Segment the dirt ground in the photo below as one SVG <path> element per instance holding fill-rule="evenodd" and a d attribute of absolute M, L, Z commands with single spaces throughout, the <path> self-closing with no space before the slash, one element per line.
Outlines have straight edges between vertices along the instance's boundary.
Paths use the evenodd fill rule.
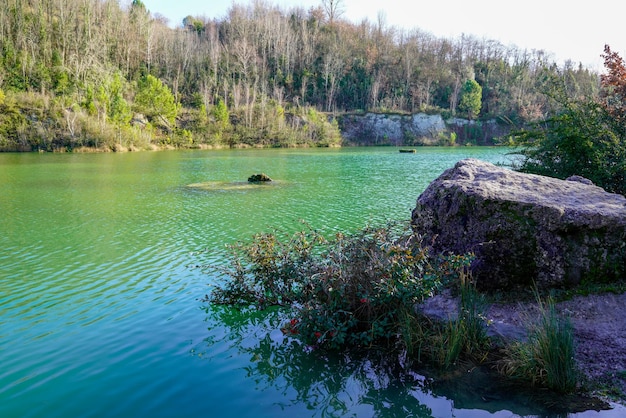
<path fill-rule="evenodd" d="M 576 349 L 576 359 L 581 370 L 594 384 L 602 394 L 607 394 L 620 399 L 622 404 L 626 403 L 626 293 L 617 295 L 609 293 L 600 295 L 576 296 L 569 300 L 557 303 L 557 310 L 562 314 L 570 318 L 575 329 Z M 526 302 L 522 303 L 493 304 L 487 312 L 487 318 L 506 331 L 515 334 L 516 330 L 523 329 L 524 322 L 537 311 L 535 303 Z"/>

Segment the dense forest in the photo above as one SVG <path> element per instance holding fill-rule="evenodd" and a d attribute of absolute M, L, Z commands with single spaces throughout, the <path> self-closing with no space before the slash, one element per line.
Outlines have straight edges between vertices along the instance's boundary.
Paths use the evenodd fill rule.
<path fill-rule="evenodd" d="M 335 145 L 341 142 L 336 119 L 346 112 L 437 113 L 474 119 L 494 119 L 517 127 L 546 117 L 554 110 L 542 87 L 545 79 L 561 79 L 571 97 L 597 97 L 600 75 L 570 61 L 558 66 L 544 51 L 530 51 L 467 35 L 456 39 L 439 38 L 418 29 L 407 31 L 388 25 L 381 13 L 377 21 L 350 22 L 342 19 L 335 0 L 321 0 L 319 8 L 286 10 L 263 0 L 255 0 L 246 5 L 234 4 L 223 18 L 216 19 L 188 16 L 175 30 L 169 27 L 165 18 L 151 13 L 140 0 L 122 4 L 117 0 L 4 0 L 0 15 L 0 150 L 55 150 L 87 147 L 118 150 L 169 146 L 186 147 L 252 145 L 256 146 Z M 467 98 L 480 86 L 479 102 Z"/>

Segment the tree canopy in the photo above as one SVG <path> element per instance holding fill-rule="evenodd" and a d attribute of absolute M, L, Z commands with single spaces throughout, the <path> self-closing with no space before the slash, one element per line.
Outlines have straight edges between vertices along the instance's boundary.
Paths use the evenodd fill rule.
<path fill-rule="evenodd" d="M 256 131 L 275 132 L 286 127 L 296 130 L 308 108 L 331 113 L 358 111 L 456 114 L 457 110 L 471 117 L 496 118 L 518 124 L 541 119 L 552 111 L 550 102 L 540 91 L 540 80 L 546 72 L 562 80 L 570 97 L 595 96 L 598 92 L 598 74 L 570 61 L 559 67 L 544 51 L 520 49 L 491 40 L 465 36 L 455 39 L 439 38 L 417 28 L 408 31 L 387 25 L 383 15 L 376 21 L 349 22 L 343 18 L 344 2 L 321 0 L 319 7 L 285 9 L 262 0 L 245 5 L 234 3 L 224 17 L 186 16 L 184 24 L 172 30 L 161 16 L 151 14 L 142 1 L 122 2 L 115 0 L 7 0 L 0 10 L 0 89 L 15 98 L 17 109 L 36 107 L 43 118 L 26 118 L 27 129 L 19 139 L 13 134 L 0 140 L 6 143 L 30 142 L 34 146 L 49 146 L 63 136 L 64 119 L 57 121 L 57 115 L 76 115 L 76 136 L 88 146 L 92 135 L 106 135 L 113 103 L 122 115 L 123 99 L 132 111 L 144 113 L 166 137 L 192 134 L 198 141 L 216 141 L 212 108 L 222 99 L 233 125 L 227 133 L 252 141 Z M 463 91 L 469 78 L 482 89 L 480 115 L 476 106 L 478 95 Z M 123 86 L 119 96 L 111 96 L 109 82 L 119 73 Z M 43 120 L 55 120 L 54 136 L 49 126 L 35 126 Z M 283 121 L 269 122 L 279 109 L 285 112 Z M 130 126 L 129 117 L 115 119 L 126 128 Z M 102 89 L 109 99 L 96 100 Z M 131 138 L 148 134 L 128 132 Z M 16 125 L 3 130 L 16 133 Z"/>
<path fill-rule="evenodd" d="M 559 107 L 555 115 L 548 117 L 535 125 L 535 129 L 517 133 L 518 143 L 524 147 L 521 154 L 525 157 L 519 169 L 529 172 L 561 178 L 577 175 L 583 176 L 609 191 L 626 195 L 626 119 L 623 114 L 626 106 L 626 66 L 620 57 L 606 46 L 604 56 L 607 73 L 602 76 L 601 95 L 596 98 L 573 98 L 568 95 L 564 83 L 557 78 L 549 77 L 546 83 L 546 93 Z"/>
<path fill-rule="evenodd" d="M 157 119 L 164 124 L 169 130 L 173 127 L 179 108 L 171 91 L 161 80 L 149 74 L 140 80 L 137 93 L 135 97 L 135 105 L 138 110 L 150 118 Z"/>

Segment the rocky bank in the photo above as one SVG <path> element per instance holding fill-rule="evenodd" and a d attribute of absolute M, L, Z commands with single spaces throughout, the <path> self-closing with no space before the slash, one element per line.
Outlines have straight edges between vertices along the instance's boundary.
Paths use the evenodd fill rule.
<path fill-rule="evenodd" d="M 339 126 L 344 143 L 360 145 L 391 145 L 396 146 L 473 144 L 478 145 L 493 145 L 495 138 L 503 136 L 510 131 L 511 126 L 507 124 L 500 124 L 495 120 L 480 121 L 457 118 L 445 118 L 440 114 L 416 113 L 412 114 L 374 113 L 349 113 L 337 116 Z"/>

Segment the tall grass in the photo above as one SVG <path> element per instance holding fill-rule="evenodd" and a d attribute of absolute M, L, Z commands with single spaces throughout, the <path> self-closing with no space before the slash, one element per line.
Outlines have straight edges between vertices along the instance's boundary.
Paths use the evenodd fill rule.
<path fill-rule="evenodd" d="M 482 359 L 487 351 L 490 343 L 485 330 L 485 314 L 486 303 L 484 295 L 479 293 L 469 274 L 464 269 L 459 276 L 459 314 L 457 319 L 449 321 L 444 324 L 439 344 L 432 345 L 442 351 L 438 354 L 440 367 L 447 369 L 455 365 L 461 357 L 474 360 Z"/>
<path fill-rule="evenodd" d="M 443 323 L 439 331 L 434 333 L 430 341 L 429 346 L 431 350 L 431 361 L 437 366 L 443 369 L 449 369 L 457 364 L 464 350 L 467 334 L 467 330 L 463 321 L 459 319 Z"/>
<path fill-rule="evenodd" d="M 573 391 L 577 385 L 579 374 L 574 356 L 575 350 L 573 328 L 569 319 L 559 316 L 556 310 L 554 301 L 549 297 L 545 303 L 538 296 L 539 318 L 536 323 L 530 325 L 528 340 L 524 342 L 517 342 L 513 343 L 505 349 L 506 357 L 502 360 L 499 368 L 502 373 L 512 378 L 527 381 L 536 386 L 542 386 L 558 392 L 565 393 Z"/>
<path fill-rule="evenodd" d="M 442 369 L 449 369 L 458 364 L 460 358 L 481 362 L 488 352 L 490 344 L 486 334 L 484 313 L 486 306 L 485 297 L 477 291 L 470 275 L 463 269 L 459 275 L 459 296 L 458 318 L 450 319 L 431 327 L 427 345 L 429 349 L 430 361 Z"/>
<path fill-rule="evenodd" d="M 485 325 L 486 320 L 485 315 L 486 303 L 484 295 L 478 292 L 475 285 L 470 275 L 464 271 L 460 276 L 460 294 L 459 319 L 463 324 L 465 335 L 465 350 L 468 354 L 475 355 L 482 355 L 488 343 Z"/>

